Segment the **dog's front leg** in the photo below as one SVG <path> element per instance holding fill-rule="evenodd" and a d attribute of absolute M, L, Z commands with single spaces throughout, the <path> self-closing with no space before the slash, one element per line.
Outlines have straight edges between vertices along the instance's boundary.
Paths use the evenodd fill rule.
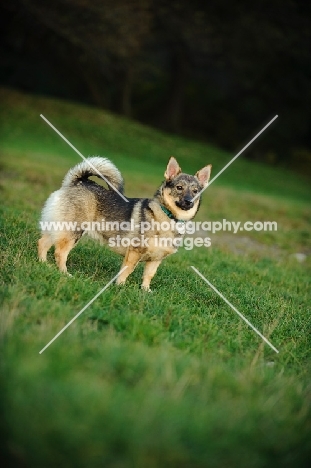
<path fill-rule="evenodd" d="M 147 290 L 145 291 L 151 292 L 150 285 L 150 283 L 156 272 L 159 265 L 160 265 L 161 261 L 162 260 L 158 261 L 147 261 L 145 267 L 143 277 L 142 289 Z"/>
<path fill-rule="evenodd" d="M 128 276 L 132 273 L 140 259 L 141 255 L 138 251 L 128 249 L 126 254 L 122 265 L 121 270 L 126 266 L 127 267 L 118 277 L 116 281 L 116 284 L 120 285 L 125 283 L 126 280 Z"/>

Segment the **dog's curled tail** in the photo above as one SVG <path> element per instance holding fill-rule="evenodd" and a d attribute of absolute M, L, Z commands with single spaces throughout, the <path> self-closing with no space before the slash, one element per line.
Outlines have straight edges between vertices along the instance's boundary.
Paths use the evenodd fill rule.
<path fill-rule="evenodd" d="M 104 158 L 97 156 L 88 158 L 71 169 L 67 173 L 63 180 L 62 187 L 68 187 L 73 186 L 86 179 L 91 176 L 95 176 L 100 177 L 107 181 L 120 192 L 123 193 L 123 179 L 120 172 L 112 162 L 106 158 Z"/>

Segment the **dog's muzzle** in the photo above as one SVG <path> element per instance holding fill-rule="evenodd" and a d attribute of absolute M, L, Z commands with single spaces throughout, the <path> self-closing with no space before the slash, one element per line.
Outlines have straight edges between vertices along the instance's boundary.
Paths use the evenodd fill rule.
<path fill-rule="evenodd" d="M 178 202 L 176 202 L 176 205 L 183 210 L 188 210 L 192 208 L 194 204 L 191 197 L 185 197 L 184 199 Z"/>

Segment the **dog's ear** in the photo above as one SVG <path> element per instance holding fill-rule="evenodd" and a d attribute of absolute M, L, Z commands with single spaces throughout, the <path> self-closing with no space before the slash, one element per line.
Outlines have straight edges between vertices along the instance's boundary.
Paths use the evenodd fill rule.
<path fill-rule="evenodd" d="M 203 188 L 207 187 L 210 177 L 211 173 L 212 166 L 211 164 L 206 166 L 196 173 L 195 175 L 198 179 L 200 183 L 200 184 Z"/>
<path fill-rule="evenodd" d="M 171 157 L 168 163 L 164 176 L 166 180 L 171 180 L 181 173 L 181 169 L 178 163 L 174 157 Z"/>

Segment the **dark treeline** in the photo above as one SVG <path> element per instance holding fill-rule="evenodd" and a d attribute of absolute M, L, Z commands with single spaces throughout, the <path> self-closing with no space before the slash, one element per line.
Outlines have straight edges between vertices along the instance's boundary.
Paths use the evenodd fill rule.
<path fill-rule="evenodd" d="M 50 3 L 39 0 L 15 0 L 1 3 L 1 83 L 30 92 L 46 94 L 93 104 L 173 132 L 198 137 L 233 151 L 239 148 L 276 114 L 280 114 L 277 123 L 246 153 L 248 157 L 275 164 L 279 162 L 291 164 L 301 170 L 309 170 L 311 166 L 311 59 L 311 17 L 308 2 L 287 0 L 240 1 L 216 0 L 205 1 L 123 0 L 54 0 Z"/>

